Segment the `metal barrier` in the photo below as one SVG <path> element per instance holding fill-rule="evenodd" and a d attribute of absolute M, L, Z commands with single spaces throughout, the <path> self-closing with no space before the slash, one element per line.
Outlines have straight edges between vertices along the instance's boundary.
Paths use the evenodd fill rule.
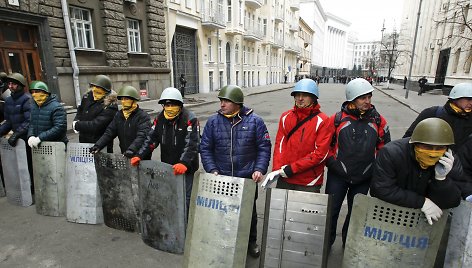
<path fill-rule="evenodd" d="M 444 216 L 432 225 L 429 225 L 420 209 L 405 208 L 385 202 L 376 198 L 359 194 L 355 196 L 343 259 L 343 267 L 421 267 L 433 267 L 441 238 L 447 219 L 448 210 L 444 210 Z"/>
<path fill-rule="evenodd" d="M 10 146 L 6 138 L 1 138 L 0 143 L 0 151 L 2 159 L 2 164 L 5 182 L 5 188 L 8 201 L 13 204 L 26 207 L 33 204 L 33 199 L 31 191 L 31 184 L 30 175 L 28 169 L 28 165 L 25 142 L 21 139 L 18 140 L 15 147 Z"/>
<path fill-rule="evenodd" d="M 93 154 L 89 153 L 89 148 L 93 146 L 93 144 L 85 143 L 73 143 L 69 142 L 67 145 L 66 170 L 67 200 L 67 210 L 66 217 L 67 221 L 76 223 L 97 224 L 103 223 L 103 218 L 102 205 L 100 193 L 98 186 Z"/>
<path fill-rule="evenodd" d="M 465 268 L 472 267 L 472 203 L 463 200 L 460 205 L 452 210 L 452 215 L 453 213 L 446 254 L 444 267 L 459 268 Z"/>
<path fill-rule="evenodd" d="M 32 148 L 32 154 L 33 174 L 35 189 L 35 202 L 37 214 L 51 216 L 65 216 L 66 210 L 66 198 L 65 175 L 65 166 L 66 150 L 64 142 L 42 142 L 38 148 Z"/>
<path fill-rule="evenodd" d="M 216 175 L 205 173 L 200 173 L 199 178 L 194 179 L 185 247 L 184 258 L 184 267 L 245 267 L 247 250 L 256 183 L 249 179 Z"/>
<path fill-rule="evenodd" d="M 329 202 L 330 196 L 326 194 L 322 194 L 289 190 L 281 189 L 271 188 L 267 190 L 264 223 L 264 228 L 262 240 L 262 253 L 260 261 L 260 267 L 326 267 L 327 263 L 327 251 L 329 240 L 329 231 L 330 211 Z"/>

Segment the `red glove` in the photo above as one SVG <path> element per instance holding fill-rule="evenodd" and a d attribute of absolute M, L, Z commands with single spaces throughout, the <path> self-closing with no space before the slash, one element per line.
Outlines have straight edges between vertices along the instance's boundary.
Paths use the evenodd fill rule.
<path fill-rule="evenodd" d="M 174 165 L 173 164 L 174 174 L 175 175 L 180 175 L 185 174 L 186 170 L 187 172 L 187 168 L 184 164 L 178 163 Z"/>
<path fill-rule="evenodd" d="M 134 157 L 132 157 L 130 161 L 131 165 L 134 166 L 138 166 L 140 161 L 141 161 L 141 158 L 136 156 Z"/>

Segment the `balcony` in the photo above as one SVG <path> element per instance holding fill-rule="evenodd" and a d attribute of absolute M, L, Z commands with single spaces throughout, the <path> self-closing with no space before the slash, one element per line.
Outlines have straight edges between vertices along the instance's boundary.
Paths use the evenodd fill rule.
<path fill-rule="evenodd" d="M 300 54 L 301 50 L 300 46 L 297 44 L 288 44 L 287 46 L 286 44 L 285 50 L 286 52 L 296 54 Z"/>
<path fill-rule="evenodd" d="M 277 48 L 281 48 L 283 47 L 283 43 L 284 43 L 282 38 L 280 38 L 276 37 L 276 39 L 275 37 L 271 43 L 272 47 Z"/>
<path fill-rule="evenodd" d="M 263 4 L 262 1 L 263 0 L 245 0 L 245 4 L 250 8 L 255 9 L 261 8 Z"/>
<path fill-rule="evenodd" d="M 251 26 L 247 26 L 243 29 L 245 29 L 243 36 L 245 40 L 254 42 L 257 41 L 262 41 L 263 37 L 263 32 L 259 28 Z"/>
<path fill-rule="evenodd" d="M 273 8 L 274 14 L 274 20 L 276 23 L 280 23 L 284 21 L 284 13 L 282 8 L 275 8 L 274 10 Z"/>
<path fill-rule="evenodd" d="M 297 32 L 299 31 L 299 27 L 298 24 L 289 24 L 289 31 L 293 32 Z"/>
<path fill-rule="evenodd" d="M 215 8 L 209 9 L 211 8 L 207 8 L 207 9 L 202 10 L 201 21 L 202 27 L 205 27 L 213 30 L 218 29 L 222 29 L 226 28 L 225 14 L 222 11 Z"/>
<path fill-rule="evenodd" d="M 233 25 L 238 23 L 232 22 L 234 23 L 229 22 L 225 30 L 225 34 L 228 35 L 232 36 L 235 35 L 241 35 L 245 33 L 244 28 L 240 25 L 235 26 Z"/>
<path fill-rule="evenodd" d="M 300 4 L 299 0 L 290 0 L 290 7 L 292 11 L 298 11 L 300 8 Z"/>

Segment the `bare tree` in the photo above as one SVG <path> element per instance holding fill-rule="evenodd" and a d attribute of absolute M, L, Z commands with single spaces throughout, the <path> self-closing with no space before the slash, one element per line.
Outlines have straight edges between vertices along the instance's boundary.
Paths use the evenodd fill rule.
<path fill-rule="evenodd" d="M 390 78 L 393 71 L 396 67 L 400 65 L 398 60 L 402 54 L 405 56 L 411 53 L 405 50 L 398 50 L 400 44 L 404 41 L 399 38 L 400 36 L 394 28 L 393 33 L 389 33 L 384 36 L 381 44 L 379 61 L 377 64 L 378 67 L 387 69 L 387 73 L 388 73 L 387 77 Z"/>
<path fill-rule="evenodd" d="M 436 24 L 439 33 L 436 38 L 437 42 L 452 47 L 462 47 L 469 48 L 472 37 L 472 15 L 470 19 L 468 15 L 471 8 L 470 4 L 470 0 L 451 0 L 442 5 L 437 18 L 433 20 Z"/>

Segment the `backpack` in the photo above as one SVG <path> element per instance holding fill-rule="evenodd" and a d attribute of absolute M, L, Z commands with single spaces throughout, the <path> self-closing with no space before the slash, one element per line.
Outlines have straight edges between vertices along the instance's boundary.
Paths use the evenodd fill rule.
<path fill-rule="evenodd" d="M 336 130 L 342 122 L 349 121 L 351 120 L 349 116 L 342 118 L 342 111 L 338 111 L 335 115 L 334 123 L 335 129 L 335 133 L 334 131 L 331 143 L 331 147 L 334 147 L 337 141 Z M 381 118 L 379 113 L 377 112 L 375 112 L 374 116 L 372 121 L 376 124 L 378 129 L 380 129 L 381 123 Z M 379 135 L 378 134 L 377 141 L 378 142 L 382 141 L 381 140 Z"/>

